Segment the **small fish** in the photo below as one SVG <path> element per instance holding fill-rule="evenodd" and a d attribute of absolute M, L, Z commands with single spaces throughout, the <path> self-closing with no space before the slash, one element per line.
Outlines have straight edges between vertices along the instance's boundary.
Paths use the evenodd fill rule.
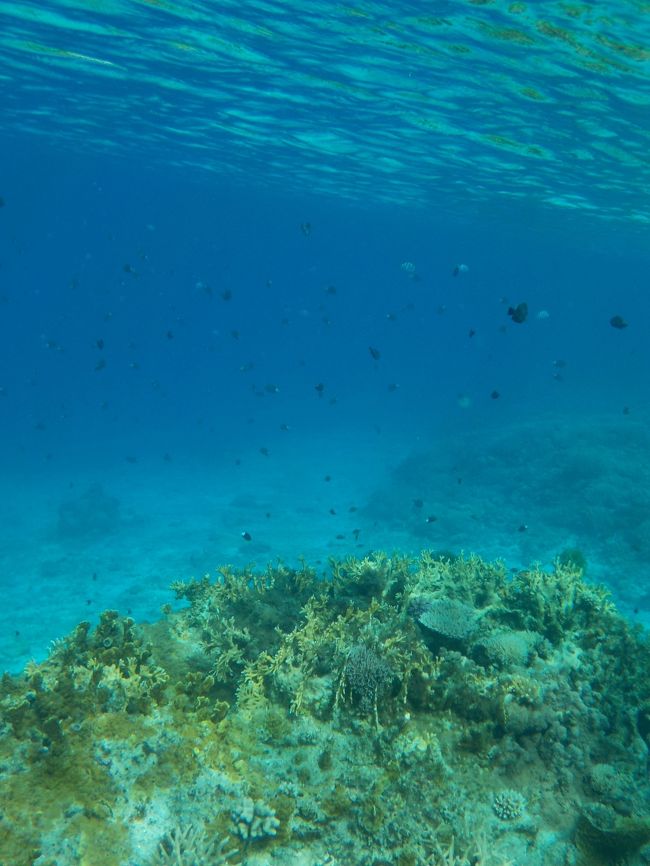
<path fill-rule="evenodd" d="M 219 293 L 219 295 L 223 301 L 229 301 L 232 299 L 233 295 L 232 291 L 229 289 L 225 289 Z"/>
<path fill-rule="evenodd" d="M 247 542 L 251 542 L 252 538 L 251 534 L 247 531 L 243 531 L 241 534 L 242 539 Z"/>
<path fill-rule="evenodd" d="M 469 271 L 469 267 L 465 264 L 456 264 L 452 272 L 452 276 L 456 277 Z"/>
<path fill-rule="evenodd" d="M 623 409 L 623 414 L 625 415 L 629 415 L 630 413 L 630 408 L 627 406 L 626 405 Z M 2 389 L 0 389 L 0 393 L 2 393 Z"/>
<path fill-rule="evenodd" d="M 96 339 L 95 344 L 96 348 L 100 350 L 103 350 L 105 345 L 104 339 L 100 338 Z"/>
<path fill-rule="evenodd" d="M 368 350 L 372 358 L 376 361 L 380 360 L 381 355 L 380 351 L 376 348 L 370 346 L 369 345 Z"/>
<path fill-rule="evenodd" d="M 507 313 L 515 323 L 524 323 L 528 315 L 528 307 L 527 303 L 523 302 L 514 307 L 509 307 Z"/>
<path fill-rule="evenodd" d="M 170 340 L 174 339 L 174 335 L 172 331 L 171 330 L 167 330 L 165 335 L 168 340 Z"/>
<path fill-rule="evenodd" d="M 247 362 L 239 366 L 239 371 L 244 373 L 249 372 L 254 368 L 255 364 L 252 362 Z"/>
<path fill-rule="evenodd" d="M 618 329 L 623 329 L 628 327 L 628 323 L 619 315 L 614 315 L 610 320 L 610 324 L 613 328 Z"/>
<path fill-rule="evenodd" d="M 415 264 L 409 261 L 405 261 L 401 263 L 400 268 L 404 273 L 411 275 L 415 274 Z"/>
<path fill-rule="evenodd" d="M 300 228 L 303 235 L 307 236 L 311 235 L 312 227 L 310 222 L 303 222 L 305 223 L 301 223 Z"/>
<path fill-rule="evenodd" d="M 543 309 L 544 310 L 541 310 L 537 313 L 536 318 L 541 321 L 548 319 L 550 316 L 549 312 L 547 310 Z"/>
<path fill-rule="evenodd" d="M 428 516 L 427 516 L 425 521 L 428 525 L 437 521 L 437 517 L 434 515 L 430 515 Z"/>
<path fill-rule="evenodd" d="M 337 513 L 335 509 L 334 508 L 330 508 L 329 510 L 329 514 L 333 516 L 336 516 Z"/>
<path fill-rule="evenodd" d="M 259 451 L 263 456 L 268 457 L 270 456 L 270 452 L 268 448 L 266 447 L 261 447 L 260 446 Z"/>
<path fill-rule="evenodd" d="M 521 524 L 518 528 L 518 532 L 522 533 L 527 531 L 528 529 L 528 525 L 526 524 Z"/>
<path fill-rule="evenodd" d="M 276 394 L 280 392 L 279 386 L 273 383 L 267 383 L 264 389 L 267 393 L 271 393 Z"/>
<path fill-rule="evenodd" d="M 330 475 L 325 475 L 323 480 L 326 482 L 330 482 L 332 479 Z"/>
<path fill-rule="evenodd" d="M 322 398 L 325 389 L 325 385 L 322 383 L 317 383 L 314 387 L 317 392 L 319 396 L 319 398 Z"/>
<path fill-rule="evenodd" d="M 325 293 L 331 295 L 335 295 L 337 294 L 337 290 L 335 286 L 333 285 L 328 285 L 325 289 Z"/>
<path fill-rule="evenodd" d="M 357 541 L 359 537 L 360 531 L 359 529 L 354 529 L 352 532 L 353 537 L 354 535 L 355 541 Z"/>
<path fill-rule="evenodd" d="M 106 366 L 106 360 L 102 358 L 96 364 L 94 368 L 96 372 L 103 370 Z"/>
<path fill-rule="evenodd" d="M 473 338 L 476 334 L 476 330 L 472 328 L 470 328 L 470 330 L 468 332 L 468 336 L 469 338 Z"/>
<path fill-rule="evenodd" d="M 399 384 L 397 383 L 389 383 L 387 387 L 389 392 L 393 393 L 399 389 Z"/>
<path fill-rule="evenodd" d="M 284 432 L 288 432 L 290 429 L 289 425 L 285 423 L 282 423 L 280 426 L 280 430 Z"/>
<path fill-rule="evenodd" d="M 494 400 L 499 399 L 500 395 L 500 392 L 495 389 L 491 392 L 490 397 Z"/>
<path fill-rule="evenodd" d="M 417 509 L 421 509 L 424 505 L 424 501 L 420 498 L 414 498 L 412 501 L 413 506 Z"/>
<path fill-rule="evenodd" d="M 240 332 L 237 330 L 232 330 L 230 331 L 230 335 L 234 340 L 239 340 L 240 336 Z"/>
<path fill-rule="evenodd" d="M 128 263 L 125 263 L 122 268 L 123 272 L 126 273 L 130 274 L 135 275 L 136 273 L 135 269 Z"/>

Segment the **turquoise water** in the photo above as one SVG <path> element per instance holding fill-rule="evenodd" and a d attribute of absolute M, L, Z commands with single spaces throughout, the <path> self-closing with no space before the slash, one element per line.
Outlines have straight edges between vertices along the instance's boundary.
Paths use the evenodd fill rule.
<path fill-rule="evenodd" d="M 15 4 L 1 3 L 5 134 L 43 135 L 72 150 L 127 156 L 135 154 L 161 168 L 203 169 L 248 185 L 332 196 L 338 201 L 379 201 L 404 207 L 436 206 L 451 214 L 471 214 L 477 208 L 504 211 L 531 201 L 548 208 L 575 211 L 606 221 L 647 225 L 650 216 L 645 194 L 648 184 L 647 72 L 650 26 L 647 4 L 641 2 L 565 3 L 448 2 L 423 5 L 415 3 L 223 3 L 118 2 Z"/>
<path fill-rule="evenodd" d="M 426 544 L 511 558 L 511 564 L 551 560 L 564 547 L 584 547 L 593 577 L 608 581 L 631 612 L 644 616 L 648 520 L 648 439 L 647 55 L 648 11 L 643 4 L 443 3 L 424 12 L 417 5 L 261 4 L 2 4 L 3 112 L 1 387 L 3 486 L 2 555 L 8 600 L 2 640 L 3 665 L 16 668 L 81 617 L 109 605 L 154 615 L 171 579 L 226 561 L 256 561 L 384 547 L 415 551 Z M 88 490 L 118 502 L 109 521 L 60 533 L 60 511 L 76 500 L 92 508 Z M 399 480 L 420 454 L 427 482 Z M 525 301 L 528 320 L 517 324 L 506 312 Z M 618 314 L 630 327 L 610 326 Z"/>

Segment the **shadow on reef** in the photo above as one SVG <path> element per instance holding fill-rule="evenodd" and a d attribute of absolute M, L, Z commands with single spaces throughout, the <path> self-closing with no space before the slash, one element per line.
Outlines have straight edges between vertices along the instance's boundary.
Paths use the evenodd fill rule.
<path fill-rule="evenodd" d="M 264 573 L 222 567 L 214 576 L 172 585 L 184 608 L 167 607 L 160 622 L 141 626 L 108 610 L 94 629 L 86 621 L 52 647 L 47 661 L 30 664 L 20 676 L 4 675 L 0 697 L 0 862 L 19 866 L 217 866 L 230 863 L 321 866 L 481 866 L 640 863 L 650 841 L 648 749 L 650 738 L 650 653 L 646 635 L 620 617 L 604 588 L 587 583 L 572 560 L 509 575 L 503 564 L 423 552 L 418 559 L 375 553 L 362 559 L 332 560 L 328 580 L 319 579 L 310 568 L 269 567 Z"/>

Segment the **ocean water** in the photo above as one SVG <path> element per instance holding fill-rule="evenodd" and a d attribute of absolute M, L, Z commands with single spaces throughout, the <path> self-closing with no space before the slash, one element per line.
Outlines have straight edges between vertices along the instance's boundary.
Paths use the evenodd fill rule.
<path fill-rule="evenodd" d="M 324 577 L 331 558 L 368 557 L 374 550 L 414 557 L 424 550 L 502 560 L 510 574 L 563 559 L 582 563 L 585 580 L 605 584 L 628 623 L 650 623 L 650 210 L 649 115 L 650 10 L 645 2 L 395 2 L 140 2 L 62 0 L 37 4 L 1 2 L 0 144 L 0 668 L 14 674 L 46 659 L 51 643 L 108 608 L 150 624 L 175 600 L 170 583 L 200 578 L 226 564 L 239 568 L 307 562 Z"/>
<path fill-rule="evenodd" d="M 648 236 L 647 9 L 639 3 L 586 5 L 481 3 L 324 5 L 234 4 L 4 3 L 3 26 L 0 377 L 2 495 L 3 667 L 18 668 L 79 619 L 110 605 L 153 616 L 173 576 L 204 573 L 219 564 L 315 558 L 376 548 L 476 550 L 511 562 L 550 561 L 565 547 L 583 547 L 591 570 L 642 615 L 650 537 L 648 486 Z M 513 323 L 506 310 L 526 302 L 528 320 Z M 77 503 L 80 513 L 67 524 L 61 512 Z M 617 314 L 630 324 L 622 330 L 609 325 Z"/>

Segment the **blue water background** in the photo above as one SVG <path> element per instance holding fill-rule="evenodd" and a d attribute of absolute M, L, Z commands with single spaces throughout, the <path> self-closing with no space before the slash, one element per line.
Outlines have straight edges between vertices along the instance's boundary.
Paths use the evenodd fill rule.
<path fill-rule="evenodd" d="M 503 198 L 501 183 L 518 184 L 494 155 L 495 173 L 478 189 L 479 159 L 489 167 L 491 154 L 467 142 L 465 170 L 460 159 L 438 164 L 429 184 L 396 163 L 386 188 L 370 158 L 355 187 L 355 165 L 324 149 L 302 153 L 282 137 L 294 115 L 290 104 L 271 104 L 259 138 L 241 150 L 225 133 L 194 165 L 181 140 L 154 139 L 156 112 L 142 90 L 143 110 L 115 111 L 126 84 L 108 79 L 87 93 L 67 66 L 36 88 L 40 61 L 5 78 L 2 99 L 11 121 L 0 139 L 2 173 L 0 221 L 0 345 L 2 662 L 14 670 L 31 656 L 43 657 L 48 641 L 109 605 L 150 619 L 170 596 L 168 583 L 214 570 L 221 562 L 258 563 L 306 556 L 324 571 L 328 555 L 363 555 L 375 547 L 414 552 L 424 547 L 501 556 L 516 569 L 577 546 L 587 555 L 590 576 L 608 582 L 629 615 L 644 620 L 650 551 L 648 399 L 649 251 L 646 224 L 634 208 L 644 207 L 633 164 L 620 164 L 619 188 L 610 156 L 603 164 L 603 189 L 594 189 L 598 164 L 582 176 L 568 156 L 553 167 L 590 206 L 552 202 L 534 193 Z M 373 105 L 387 138 L 376 147 L 399 162 L 400 124 Z M 183 123 L 204 117 L 184 93 L 165 95 Z M 553 134 L 575 134 L 574 122 L 553 116 Z M 506 311 L 526 301 L 529 318 L 517 325 Z M 644 123 L 630 101 L 616 122 Z M 335 123 L 354 133 L 355 113 L 342 110 Z M 165 58 L 150 57 L 148 68 L 162 75 Z M 474 122 L 460 103 L 457 122 Z M 621 330 L 609 323 L 618 314 L 629 324 Z M 361 117 L 359 135 L 376 136 Z"/>

